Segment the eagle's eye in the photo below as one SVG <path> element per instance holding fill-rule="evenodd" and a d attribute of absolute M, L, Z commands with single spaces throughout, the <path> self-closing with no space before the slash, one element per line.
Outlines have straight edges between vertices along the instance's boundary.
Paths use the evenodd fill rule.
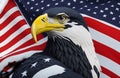
<path fill-rule="evenodd" d="M 64 14 L 60 14 L 56 16 L 57 21 L 62 24 L 65 24 L 68 20 L 69 16 L 68 18 L 68 15 Z"/>

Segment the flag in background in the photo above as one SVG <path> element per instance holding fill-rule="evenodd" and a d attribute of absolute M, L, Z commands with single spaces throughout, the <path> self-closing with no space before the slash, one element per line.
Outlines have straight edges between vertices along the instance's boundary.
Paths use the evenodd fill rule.
<path fill-rule="evenodd" d="M 31 25 L 34 19 L 44 11 L 50 8 L 55 7 L 60 7 L 62 6 L 72 8 L 76 10 L 81 13 L 84 17 L 89 28 L 93 39 L 98 58 L 99 58 L 102 69 L 102 73 L 103 71 L 101 78 L 119 78 L 120 76 L 120 19 L 120 13 L 119 15 L 120 9 L 120 1 L 118 0 L 15 0 L 17 3 L 22 13 L 25 17 L 28 23 Z M 10 48 L 14 45 L 18 43 L 22 43 L 18 46 L 23 46 L 11 51 L 8 49 L 8 53 L 10 51 L 10 53 L 13 52 L 13 53 L 17 51 L 19 51 L 18 54 L 21 49 L 23 53 L 25 48 L 28 53 L 30 51 L 32 54 L 31 50 L 34 50 L 34 48 L 30 49 L 28 48 L 32 46 L 32 43 L 34 46 L 34 41 L 30 44 L 32 37 L 31 35 L 30 38 L 24 38 L 27 37 L 30 32 L 29 26 L 26 27 L 28 27 L 28 31 L 27 35 L 20 35 L 23 31 L 27 31 L 27 28 L 23 28 L 21 32 L 20 30 L 16 37 L 10 33 L 15 33 L 18 28 L 15 30 L 14 30 L 7 25 L 2 25 L 0 20 L 1 27 L 0 25 L 0 30 L 6 28 L 7 30 L 1 31 L 0 33 L 9 35 L 3 36 L 0 34 L 1 36 L 0 42 L 1 42 L 0 46 L 2 46 L 3 41 L 5 44 L 3 49 L 1 48 L 2 51 L 0 51 L 3 55 L 5 53 L 4 49 Z M 16 40 L 16 42 L 16 43 L 11 45 L 8 41 L 7 44 L 4 40 L 9 41 L 8 37 L 9 38 L 10 38 L 11 43 Z M 11 12 L 10 12 L 12 16 L 10 17 L 12 17 L 14 16 L 18 14 L 15 14 Z M 6 12 L 5 13 L 3 9 L 3 17 L 4 16 Z M 5 56 L 4 60 L 8 58 L 8 56 Z M 9 29 L 12 29 L 12 30 L 9 30 L 10 32 L 8 34 L 8 28 Z M 18 38 L 18 36 L 21 40 L 14 39 L 17 38 Z M 26 40 L 22 42 L 17 42 L 18 41 L 22 41 L 22 40 Z M 24 24 L 19 27 L 19 26 L 17 27 L 21 28 Z M 9 24 L 10 22 L 5 21 Z M 0 19 L 2 16 L 2 15 L 0 15 Z M 16 20 L 13 18 L 12 18 L 11 23 L 13 19 Z M 6 10 L 5 7 L 4 9 Z M 25 24 L 26 26 L 26 21 Z M 10 1 L 12 0 L 8 0 Z M 7 33 L 5 32 L 7 31 Z M 2 62 L 1 64 L 3 64 Z M 22 37 L 19 37 L 20 36 Z M 2 60 L 3 62 L 3 59 Z"/>
<path fill-rule="evenodd" d="M 23 60 L 24 59 L 29 57 L 35 53 L 42 52 L 42 51 L 45 47 L 46 41 L 47 41 L 47 37 L 42 37 L 44 36 L 40 34 L 39 37 L 39 42 L 37 43 L 36 44 L 32 38 L 31 31 L 30 32 L 30 27 L 27 23 L 24 18 L 21 14 L 15 2 L 13 1 L 15 0 L 1 0 L 0 3 L 0 74 L 2 74 L 6 72 L 10 72 L 13 68 L 16 62 L 19 62 Z"/>
<path fill-rule="evenodd" d="M 99 58 L 102 69 L 102 73 L 103 71 L 101 78 L 120 78 L 120 13 L 120 0 L 15 0 L 20 8 L 23 14 L 27 20 L 30 25 L 31 25 L 33 21 L 38 15 L 42 14 L 42 12 L 50 8 L 55 7 L 68 7 L 78 11 L 78 12 L 82 14 L 85 19 L 86 22 L 89 27 L 94 43 L 96 52 L 98 57 Z"/>

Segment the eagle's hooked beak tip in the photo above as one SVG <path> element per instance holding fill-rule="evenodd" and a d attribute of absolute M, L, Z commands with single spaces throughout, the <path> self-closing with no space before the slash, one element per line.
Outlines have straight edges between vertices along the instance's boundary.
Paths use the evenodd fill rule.
<path fill-rule="evenodd" d="M 35 42 L 37 43 L 37 38 L 36 29 L 34 27 L 36 26 L 32 26 L 31 30 L 32 36 Z"/>

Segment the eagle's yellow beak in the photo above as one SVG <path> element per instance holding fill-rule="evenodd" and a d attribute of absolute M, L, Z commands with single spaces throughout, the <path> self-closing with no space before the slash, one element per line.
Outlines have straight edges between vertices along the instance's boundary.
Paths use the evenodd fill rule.
<path fill-rule="evenodd" d="M 48 20 L 48 16 L 49 15 L 46 14 L 42 15 L 36 18 L 33 23 L 32 26 L 31 30 L 33 38 L 34 38 L 35 42 L 37 42 L 37 37 L 36 37 L 38 34 L 52 30 L 59 30 L 64 29 L 65 26 L 64 25 L 57 22 L 55 23 L 49 23 Z"/>

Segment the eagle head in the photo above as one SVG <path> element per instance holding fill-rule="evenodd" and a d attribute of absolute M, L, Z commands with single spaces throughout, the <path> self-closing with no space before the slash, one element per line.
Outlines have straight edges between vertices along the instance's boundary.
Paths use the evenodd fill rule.
<path fill-rule="evenodd" d="M 53 37 L 54 35 L 54 37 L 58 35 L 63 36 L 64 36 L 66 32 L 63 31 L 68 30 L 68 28 L 70 28 L 74 27 L 75 28 L 73 29 L 78 28 L 74 26 L 78 26 L 80 25 L 84 27 L 84 28 L 88 30 L 87 26 L 84 21 L 81 15 L 77 12 L 69 8 L 63 7 L 58 7 L 56 8 L 52 8 L 48 10 L 46 10 L 43 14 L 43 15 L 38 16 L 34 21 L 32 25 L 31 32 L 32 30 L 33 39 L 34 37 L 35 42 L 37 42 L 36 34 L 37 36 L 37 34 L 47 32 L 50 38 L 51 36 Z M 69 33 L 68 31 L 67 33 Z"/>

